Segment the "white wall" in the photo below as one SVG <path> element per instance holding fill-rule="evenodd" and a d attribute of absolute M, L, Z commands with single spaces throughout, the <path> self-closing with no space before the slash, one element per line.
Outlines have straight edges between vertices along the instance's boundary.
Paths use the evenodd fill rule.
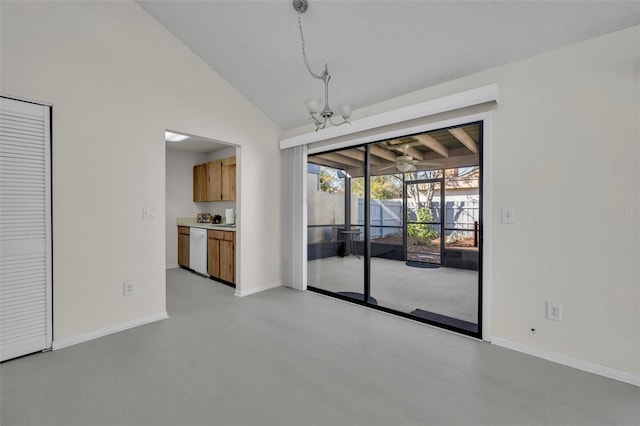
<path fill-rule="evenodd" d="M 177 247 L 177 227 L 176 222 L 178 217 L 196 217 L 201 211 L 198 205 L 203 203 L 197 203 L 193 201 L 193 166 L 205 162 L 204 154 L 198 153 L 181 151 L 169 148 L 166 152 L 166 190 L 165 195 L 166 215 L 165 219 L 166 245 L 166 267 L 177 267 L 178 258 Z"/>
<path fill-rule="evenodd" d="M 133 2 L 2 2 L 0 33 L 1 93 L 53 103 L 53 115 L 54 341 L 165 311 L 165 150 L 164 130 L 168 128 L 240 146 L 239 205 L 246 205 L 237 247 L 241 261 L 237 290 L 242 292 L 281 280 L 280 263 L 280 155 L 277 145 L 281 131 L 269 119 Z M 136 296 L 122 297 L 122 281 L 132 279 L 136 285 Z M 158 213 L 158 220 L 142 220 L 142 207 L 154 207 Z M 270 212 L 270 226 L 264 226 L 264 211 Z"/>
<path fill-rule="evenodd" d="M 225 148 L 205 155 L 205 156 L 206 161 L 212 161 L 225 158 L 231 157 L 236 155 L 236 148 L 232 146 Z"/>
<path fill-rule="evenodd" d="M 491 143 L 492 153 L 486 160 L 493 178 L 491 208 L 494 215 L 490 218 L 492 249 L 492 319 L 491 328 L 494 338 L 558 355 L 555 359 L 566 357 L 617 371 L 614 375 L 640 383 L 640 149 L 640 26 L 628 29 L 402 96 L 353 112 L 353 120 L 494 83 L 499 83 L 500 100 L 493 110 Z M 545 320 L 545 302 L 549 300 L 563 303 L 563 321 Z M 501 225 L 499 215 L 501 207 L 515 207 L 517 224 Z M 286 132 L 289 137 L 311 130 L 306 126 Z M 529 338 L 530 328 L 537 328 L 537 338 Z M 563 216 L 573 217 L 570 223 L 560 220 Z"/>

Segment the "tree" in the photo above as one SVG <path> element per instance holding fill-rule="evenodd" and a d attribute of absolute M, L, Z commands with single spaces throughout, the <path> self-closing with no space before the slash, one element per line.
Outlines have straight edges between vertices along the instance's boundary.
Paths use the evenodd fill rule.
<path fill-rule="evenodd" d="M 412 198 L 416 207 L 430 207 L 435 193 L 436 185 L 432 183 L 420 183 L 413 185 L 408 185 L 407 190 L 407 198 Z M 406 180 L 409 181 L 416 180 L 437 179 L 442 176 L 442 170 L 427 170 L 429 171 L 410 172 L 406 174 Z M 425 200 L 424 203 L 421 199 L 423 194 Z"/>
<path fill-rule="evenodd" d="M 330 168 L 322 166 L 321 165 L 319 173 L 320 190 L 325 192 L 334 193 L 344 193 L 344 178 L 339 177 L 337 169 Z"/>
<path fill-rule="evenodd" d="M 479 166 L 471 166 L 467 167 L 439 170 L 434 170 L 406 173 L 406 181 L 418 180 L 437 179 L 444 177 L 444 183 L 446 188 L 457 188 L 463 186 L 463 182 L 474 178 L 478 178 L 479 174 Z M 436 190 L 440 190 L 439 185 L 432 183 L 422 183 L 414 185 L 408 185 L 408 191 L 407 198 L 412 198 L 415 206 L 422 207 L 430 207 L 434 196 L 436 195 Z"/>
<path fill-rule="evenodd" d="M 398 199 L 402 198 L 402 179 L 400 175 L 395 174 L 393 175 L 388 175 L 372 176 L 370 180 L 370 190 L 372 199 L 386 200 L 391 199 Z M 358 195 L 359 197 L 364 198 L 364 178 L 351 178 L 352 186 L 351 188 L 352 194 Z"/>

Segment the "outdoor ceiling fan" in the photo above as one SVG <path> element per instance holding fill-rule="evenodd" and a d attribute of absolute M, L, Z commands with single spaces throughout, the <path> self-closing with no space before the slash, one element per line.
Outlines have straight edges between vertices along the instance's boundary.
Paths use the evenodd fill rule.
<path fill-rule="evenodd" d="M 441 163 L 432 162 L 415 160 L 411 155 L 407 155 L 406 151 L 410 145 L 409 143 L 399 146 L 390 147 L 392 151 L 393 151 L 401 147 L 402 151 L 402 155 L 399 155 L 396 159 L 395 164 L 384 167 L 377 170 L 381 171 L 395 167 L 400 172 L 404 173 L 416 170 L 416 165 L 435 166 L 441 166 Z"/>

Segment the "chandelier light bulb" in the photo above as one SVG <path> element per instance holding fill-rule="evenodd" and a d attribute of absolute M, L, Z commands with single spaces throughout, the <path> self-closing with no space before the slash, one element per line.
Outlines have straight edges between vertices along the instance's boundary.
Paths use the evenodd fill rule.
<path fill-rule="evenodd" d="M 305 104 L 309 112 L 309 113 L 316 114 L 314 113 L 319 113 L 321 109 L 321 102 L 319 99 L 313 98 L 305 100 Z"/>
<path fill-rule="evenodd" d="M 338 110 L 344 120 L 348 120 L 350 118 L 352 110 L 352 106 L 349 104 L 340 104 L 342 105 L 338 105 Z"/>

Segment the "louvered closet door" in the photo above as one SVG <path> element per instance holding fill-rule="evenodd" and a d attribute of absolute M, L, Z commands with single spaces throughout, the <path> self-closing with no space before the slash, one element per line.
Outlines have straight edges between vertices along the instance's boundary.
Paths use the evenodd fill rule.
<path fill-rule="evenodd" d="M 49 107 L 0 97 L 0 361 L 50 348 L 52 340 L 51 298 L 52 286 L 51 247 L 50 123 Z"/>

